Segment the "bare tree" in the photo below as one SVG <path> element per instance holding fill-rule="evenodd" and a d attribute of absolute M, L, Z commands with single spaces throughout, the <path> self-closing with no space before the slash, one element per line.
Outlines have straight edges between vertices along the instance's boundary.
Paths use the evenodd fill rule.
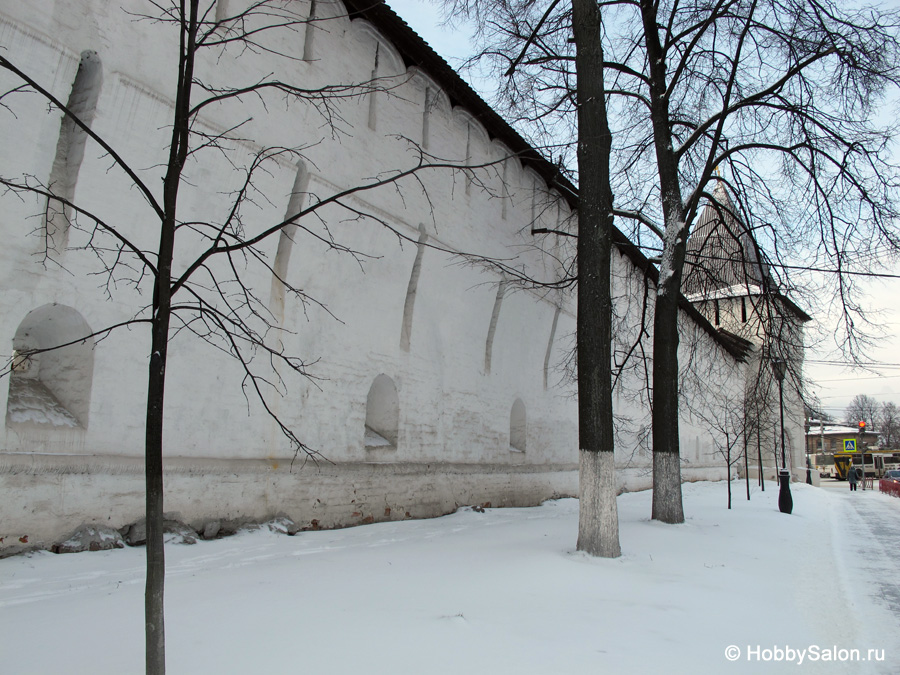
<path fill-rule="evenodd" d="M 735 467 L 740 465 L 747 457 L 746 453 L 747 447 L 740 422 L 744 419 L 742 404 L 735 415 L 720 418 L 720 425 L 718 429 L 721 434 L 714 437 L 721 440 L 716 443 L 716 451 L 724 460 L 727 473 L 727 509 L 732 509 L 732 481 L 736 471 Z M 746 498 L 749 500 L 749 490 Z"/>
<path fill-rule="evenodd" d="M 900 412 L 897 407 L 893 402 L 884 402 L 880 409 L 879 420 L 880 418 L 879 428 L 881 436 L 880 438 L 882 446 L 886 448 L 894 448 L 900 436 Z"/>
<path fill-rule="evenodd" d="M 777 466 L 776 441 L 769 441 L 778 437 L 778 404 L 775 400 L 777 389 L 771 374 L 770 363 L 760 355 L 759 359 L 751 364 L 746 386 L 744 403 L 746 416 L 745 425 L 749 456 L 753 458 L 753 463 L 756 468 L 759 486 L 765 492 L 765 469 L 766 463 L 764 449 L 772 448 L 772 460 Z"/>
<path fill-rule="evenodd" d="M 802 345 L 802 336 L 783 299 L 800 290 L 790 273 L 794 259 L 831 273 L 814 293 L 807 276 L 805 298 L 814 306 L 835 297 L 841 309 L 840 335 L 847 354 L 856 355 L 868 344 L 869 327 L 853 273 L 856 263 L 889 263 L 896 258 L 897 171 L 887 150 L 894 129 L 876 124 L 876 106 L 897 82 L 898 14 L 847 8 L 830 1 L 798 0 L 724 0 L 660 3 L 649 0 L 631 0 L 605 6 L 603 39 L 608 119 L 613 138 L 611 165 L 615 215 L 633 224 L 628 230 L 638 244 L 659 255 L 659 280 L 655 295 L 653 335 L 653 384 L 654 519 L 675 523 L 684 521 L 680 487 L 678 325 L 687 243 L 704 202 L 716 203 L 716 188 L 730 195 L 731 208 L 761 249 L 769 252 L 771 274 L 761 280 L 758 296 L 777 299 L 760 307 L 769 329 L 764 359 L 799 363 L 792 352 Z M 556 0 L 539 3 L 502 3 L 507 11 L 486 25 L 484 56 L 505 71 L 512 62 L 518 77 L 504 80 L 500 93 L 523 125 L 565 157 L 574 143 L 592 142 L 573 133 L 575 114 L 573 59 L 567 31 L 569 7 Z M 793 372 L 790 383 L 800 392 L 800 372 Z"/>
<path fill-rule="evenodd" d="M 652 146 L 659 185 L 661 261 L 654 326 L 654 453 L 660 464 L 654 474 L 654 518 L 677 523 L 684 517 L 675 488 L 678 478 L 676 314 L 685 260 L 685 245 L 708 184 L 725 182 L 750 229 L 770 218 L 779 226 L 772 231 L 774 250 L 798 240 L 797 229 L 805 232 L 805 247 L 849 236 L 848 225 L 863 203 L 865 212 L 852 229 L 864 226 L 881 245 L 895 246 L 890 221 L 894 213 L 894 171 L 887 165 L 883 174 L 871 168 L 886 162 L 883 152 L 886 135 L 874 129 L 866 112 L 881 88 L 893 80 L 898 48 L 893 18 L 845 11 L 831 5 L 798 1 L 767 3 L 746 2 L 680 3 L 668 7 L 645 0 L 640 1 L 640 26 L 623 41 L 623 48 L 644 47 L 639 59 L 632 59 L 631 90 L 644 93 L 635 100 L 636 119 L 646 119 L 652 129 Z M 789 206 L 792 198 L 815 216 L 802 216 Z M 730 176 L 726 181 L 714 173 L 719 165 L 727 165 Z M 885 45 L 873 55 L 871 41 L 877 34 Z"/>
<path fill-rule="evenodd" d="M 145 434 L 147 573 L 145 599 L 146 673 L 165 672 L 163 505 L 163 438 L 166 373 L 170 345 L 175 334 L 190 333 L 237 360 L 243 374 L 242 390 L 268 414 L 297 452 L 315 458 L 318 454 L 282 422 L 270 400 L 285 394 L 291 377 L 312 378 L 308 360 L 286 352 L 278 336 L 285 330 L 270 301 L 246 280 L 255 272 L 273 279 L 274 298 L 290 294 L 304 304 L 318 302 L 290 284 L 284 269 L 270 259 L 265 246 L 270 240 L 306 236 L 336 252 L 364 261 L 367 256 L 339 242 L 328 227 L 326 213 L 342 213 L 342 218 L 390 229 L 400 241 L 409 238 L 374 212 L 362 212 L 352 195 L 386 188 L 392 194 L 425 189 L 420 175 L 426 171 L 460 171 L 460 163 L 438 160 L 403 138 L 396 141 L 409 150 L 407 163 L 325 195 L 313 195 L 297 184 L 285 217 L 263 222 L 257 205 L 271 203 L 265 178 L 286 167 L 295 167 L 313 144 L 260 147 L 245 136 L 255 114 L 265 116 L 271 106 L 298 107 L 318 117 L 313 128 L 321 128 L 323 142 L 353 131 L 342 115 L 347 105 L 374 94 L 391 95 L 399 79 L 383 78 L 305 88 L 292 83 L 286 73 L 291 63 L 305 58 L 283 49 L 284 44 L 321 27 L 324 20 L 306 10 L 310 6 L 283 0 L 262 0 L 218 5 L 211 0 L 150 0 L 128 13 L 173 46 L 174 82 L 163 164 L 151 168 L 137 167 L 95 130 L 76 102 L 60 100 L 11 53 L 0 54 L 0 68 L 17 83 L 0 94 L 0 101 L 14 129 L 16 107 L 22 97 L 37 95 L 61 113 L 76 145 L 90 144 L 93 159 L 108 167 L 109 186 L 139 195 L 142 203 L 124 217 L 98 196 L 76 199 L 65 181 L 42 180 L 34 176 L 0 177 L 5 199 L 39 200 L 44 264 L 65 265 L 61 256 L 82 254 L 95 261 L 103 292 L 110 296 L 128 289 L 135 304 L 132 318 L 79 338 L 101 338 L 124 327 L 145 327 L 149 358 Z M 233 169 L 226 185 L 204 185 L 203 166 L 223 161 Z M 40 353 L 66 346 L 20 350 L 8 364 L 5 373 Z M 88 68 L 95 54 L 82 55 L 82 69 Z M 257 59 L 256 69 L 234 67 Z M 479 184 L 478 174 L 469 166 L 468 177 Z M 270 71 L 273 61 L 283 64 L 278 74 Z M 139 294 L 149 289 L 150 304 Z"/>
<path fill-rule="evenodd" d="M 846 418 L 846 422 L 851 425 L 855 426 L 860 422 L 864 422 L 869 429 L 874 429 L 880 423 L 880 414 L 882 410 L 881 404 L 874 398 L 865 394 L 857 394 L 845 411 Z"/>
<path fill-rule="evenodd" d="M 751 499 L 750 478 L 750 463 L 758 464 L 759 485 L 764 490 L 762 463 L 762 447 L 769 445 L 768 441 L 776 427 L 777 420 L 771 411 L 771 377 L 758 377 L 758 361 L 750 360 L 745 367 L 753 374 L 745 381 L 734 375 L 730 377 L 697 367 L 692 357 L 680 367 L 682 372 L 680 396 L 683 410 L 708 430 L 715 454 L 721 458 L 727 471 L 727 507 L 732 508 L 732 481 L 736 473 L 743 470 L 747 501 Z M 710 387 L 712 377 L 719 381 L 742 384 L 732 388 Z M 752 351 L 751 342 L 744 342 L 742 346 L 748 360 Z"/>

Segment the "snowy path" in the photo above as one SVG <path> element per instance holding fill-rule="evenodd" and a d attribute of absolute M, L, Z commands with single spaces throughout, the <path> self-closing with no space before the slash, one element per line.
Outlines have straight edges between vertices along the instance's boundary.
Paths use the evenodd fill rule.
<path fill-rule="evenodd" d="M 843 552 L 850 568 L 849 583 L 853 594 L 863 594 L 888 610 L 893 617 L 900 618 L 900 499 L 881 494 L 877 489 L 876 482 L 876 490 L 840 493 L 839 497 L 844 516 L 842 520 L 842 532 Z"/>
<path fill-rule="evenodd" d="M 797 485 L 794 515 L 778 514 L 774 491 L 758 492 L 725 510 L 725 485 L 703 483 L 684 486 L 686 523 L 675 527 L 649 521 L 650 493 L 630 493 L 618 498 L 623 556 L 615 560 L 591 559 L 573 551 L 577 525 L 577 501 L 564 500 L 529 509 L 466 510 L 434 520 L 385 523 L 336 531 L 306 532 L 290 537 L 259 531 L 194 546 L 167 546 L 167 662 L 172 675 L 288 674 L 397 675 L 635 673 L 891 673 L 900 655 L 896 555 L 900 535 L 892 518 L 900 504 L 876 494 L 852 495 Z M 0 560 L 0 674 L 41 675 L 54 672 L 127 675 L 142 672 L 143 549 L 56 556 L 46 553 Z M 852 649 L 884 648 L 884 662 L 801 663 L 773 660 L 777 648 L 805 649 L 811 645 Z M 880 533 L 893 527 L 894 539 L 863 548 L 856 543 L 869 537 L 863 526 Z M 741 653 L 734 663 L 726 660 L 726 648 L 733 645 Z"/>

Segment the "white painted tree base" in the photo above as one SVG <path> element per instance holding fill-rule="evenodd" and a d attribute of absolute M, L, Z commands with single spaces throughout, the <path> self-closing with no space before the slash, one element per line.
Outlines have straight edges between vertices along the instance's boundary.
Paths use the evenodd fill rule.
<path fill-rule="evenodd" d="M 615 459 L 614 452 L 600 452 L 579 450 L 579 531 L 577 545 L 577 550 L 596 556 L 612 558 L 621 556 L 618 530 L 617 489 Z"/>
<path fill-rule="evenodd" d="M 684 523 L 684 518 L 681 485 L 681 468 L 679 455 L 671 453 L 653 453 L 653 480 L 652 519 L 671 524 Z"/>

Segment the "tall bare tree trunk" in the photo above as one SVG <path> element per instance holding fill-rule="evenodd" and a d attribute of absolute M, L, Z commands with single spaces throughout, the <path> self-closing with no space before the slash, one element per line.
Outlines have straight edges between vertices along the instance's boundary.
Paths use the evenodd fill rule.
<path fill-rule="evenodd" d="M 727 507 L 730 511 L 732 507 L 732 464 L 731 455 L 732 445 L 730 442 L 729 433 L 725 432 L 726 450 L 727 485 L 728 498 L 727 501 Z"/>
<path fill-rule="evenodd" d="M 751 500 L 749 472 L 749 458 L 748 454 L 749 448 L 749 442 L 747 436 L 746 415 L 744 418 L 744 429 L 742 430 L 743 442 L 743 453 L 745 477 L 745 481 L 747 500 Z"/>
<path fill-rule="evenodd" d="M 170 166 L 164 190 L 167 215 L 162 224 L 159 252 L 159 264 L 154 295 L 154 318 L 152 326 L 152 349 L 149 368 L 145 450 L 147 561 L 145 596 L 145 611 L 146 675 L 165 675 L 164 583 L 165 579 L 165 559 L 163 533 L 164 513 L 163 450 L 164 397 L 169 329 L 171 314 L 171 274 L 175 235 L 175 202 L 180 171 Z M 174 186 L 168 179 L 174 176 Z"/>
<path fill-rule="evenodd" d="M 684 521 L 681 482 L 678 405 L 678 359 L 677 300 L 679 284 L 661 284 L 657 296 L 654 320 L 652 436 L 653 448 L 653 479 L 652 518 L 667 523 L 680 523 Z"/>
<path fill-rule="evenodd" d="M 172 266 L 174 255 L 178 193 L 189 146 L 191 98 L 198 23 L 198 0 L 182 0 L 178 80 L 172 134 L 166 173 L 163 184 L 163 215 L 161 226 L 156 284 L 154 289 L 152 349 L 149 372 L 145 457 L 146 473 L 147 571 L 145 594 L 146 675 L 165 675 L 164 593 L 165 565 L 163 534 L 163 434 L 164 396 L 169 328 L 171 316 Z"/>
<path fill-rule="evenodd" d="M 573 0 L 573 32 L 576 45 L 576 68 L 577 72 L 579 197 L 577 261 L 578 273 L 577 352 L 579 407 L 579 446 L 580 510 L 577 549 L 596 556 L 615 557 L 621 555 L 618 532 L 611 378 L 611 303 L 610 280 L 611 269 L 612 197 L 609 176 L 611 136 L 608 126 L 603 74 L 603 54 L 601 44 L 601 16 L 595 0 Z"/>
<path fill-rule="evenodd" d="M 165 567 L 163 532 L 163 473 L 162 446 L 166 348 L 168 333 L 168 312 L 165 312 L 165 321 L 161 320 L 160 312 L 153 326 L 152 353 L 150 360 L 148 383 L 148 393 L 145 440 L 146 522 L 147 533 L 146 548 L 145 623 L 145 644 L 146 674 L 161 675 L 165 673 L 164 587 Z M 158 286 L 163 282 L 159 279 Z"/>
<path fill-rule="evenodd" d="M 659 39 L 657 20 L 658 4 L 652 0 L 641 0 L 641 10 L 649 68 L 650 109 L 665 227 L 665 231 L 654 315 L 652 436 L 653 446 L 653 485 L 652 518 L 669 523 L 680 523 L 684 521 L 681 484 L 679 433 L 678 390 L 679 369 L 678 364 L 678 306 L 686 246 L 687 230 L 669 118 L 665 53 Z"/>
<path fill-rule="evenodd" d="M 756 436 L 758 456 L 758 482 L 761 487 L 761 491 L 765 491 L 764 473 L 763 466 L 763 460 L 761 446 L 761 435 L 762 431 L 760 426 L 758 409 L 756 414 L 757 418 L 757 431 Z"/>

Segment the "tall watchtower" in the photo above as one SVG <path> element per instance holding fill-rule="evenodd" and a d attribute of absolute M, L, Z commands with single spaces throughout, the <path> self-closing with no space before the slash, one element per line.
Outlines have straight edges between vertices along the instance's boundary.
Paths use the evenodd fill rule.
<path fill-rule="evenodd" d="M 743 434 L 746 440 L 751 474 L 756 475 L 761 467 L 766 477 L 774 477 L 775 469 L 781 467 L 779 397 L 778 375 L 783 375 L 782 386 L 785 415 L 786 461 L 795 477 L 805 477 L 805 468 L 802 388 L 803 342 L 803 325 L 812 318 L 781 292 L 755 236 L 732 201 L 724 182 L 720 180 L 702 211 L 687 243 L 683 291 L 688 300 L 720 331 L 744 338 L 754 345 L 746 373 Z"/>

